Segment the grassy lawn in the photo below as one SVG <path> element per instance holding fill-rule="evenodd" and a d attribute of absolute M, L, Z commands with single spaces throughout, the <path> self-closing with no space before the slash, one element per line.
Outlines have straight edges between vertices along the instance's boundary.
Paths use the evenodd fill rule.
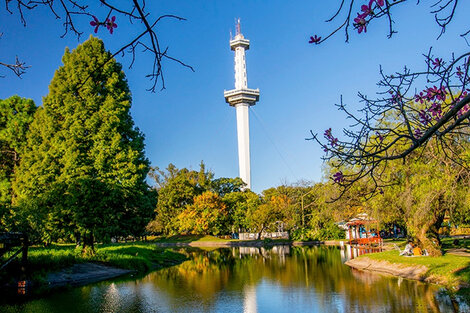
<path fill-rule="evenodd" d="M 470 251 L 470 238 L 462 239 L 458 239 L 458 244 L 454 244 L 454 242 L 455 238 L 450 237 L 448 238 L 443 238 L 442 241 L 442 246 L 444 250 L 446 250 L 454 248 L 458 248 L 469 249 Z"/>
<path fill-rule="evenodd" d="M 76 249 L 74 245 L 54 245 L 46 248 L 42 247 L 31 247 L 28 253 L 29 271 L 34 279 L 42 277 L 48 272 L 59 270 L 77 263 L 90 262 L 97 262 L 116 267 L 144 272 L 152 269 L 156 269 L 169 266 L 180 263 L 187 258 L 183 255 L 167 249 L 156 247 L 153 243 L 135 242 L 133 243 L 123 243 L 104 245 L 96 245 L 96 253 L 93 255 L 82 255 L 81 248 Z M 13 263 L 9 265 L 9 271 L 1 273 L 4 275 L 0 280 L 8 280 L 10 275 L 19 271 L 19 260 L 17 259 Z"/>
<path fill-rule="evenodd" d="M 396 250 L 374 253 L 360 256 L 375 260 L 384 260 L 391 263 L 409 265 L 425 265 L 428 269 L 426 277 L 434 276 L 443 284 L 450 287 L 452 286 L 456 286 L 462 283 L 466 284 L 470 284 L 470 257 L 459 256 L 446 254 L 440 257 L 431 257 L 427 256 L 417 257 L 411 257 L 399 256 L 399 252 Z"/>

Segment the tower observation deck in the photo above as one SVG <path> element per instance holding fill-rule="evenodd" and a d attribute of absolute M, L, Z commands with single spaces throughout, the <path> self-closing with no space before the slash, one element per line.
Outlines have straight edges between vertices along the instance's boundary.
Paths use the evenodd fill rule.
<path fill-rule="evenodd" d="M 236 108 L 237 124 L 238 149 L 239 163 L 239 177 L 246 183 L 247 187 L 251 189 L 250 150 L 249 139 L 249 106 L 255 105 L 259 98 L 259 89 L 249 89 L 247 86 L 247 77 L 245 55 L 245 51 L 249 49 L 250 41 L 243 36 L 240 27 L 240 20 L 238 20 L 236 27 L 236 36 L 230 40 L 230 49 L 235 52 L 235 88 L 224 92 L 224 96 L 227 103 L 231 106 Z"/>

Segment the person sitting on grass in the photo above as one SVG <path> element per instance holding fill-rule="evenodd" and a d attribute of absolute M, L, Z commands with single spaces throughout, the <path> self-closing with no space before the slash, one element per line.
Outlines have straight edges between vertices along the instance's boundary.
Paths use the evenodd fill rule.
<path fill-rule="evenodd" d="M 409 256 L 413 255 L 413 245 L 411 241 L 408 241 L 406 245 L 404 250 L 400 252 L 400 256 Z"/>
<path fill-rule="evenodd" d="M 421 256 L 422 254 L 422 250 L 417 244 L 415 248 L 413 248 L 413 255 L 416 256 Z"/>

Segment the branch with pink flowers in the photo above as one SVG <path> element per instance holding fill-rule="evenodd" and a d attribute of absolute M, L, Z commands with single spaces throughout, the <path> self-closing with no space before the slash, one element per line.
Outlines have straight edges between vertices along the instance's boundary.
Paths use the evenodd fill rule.
<path fill-rule="evenodd" d="M 387 74 L 380 70 L 382 78 L 378 84 L 381 89 L 373 100 L 359 92 L 359 98 L 364 107 L 356 113 L 350 112 L 341 99 L 338 109 L 343 112 L 352 123 L 349 127 L 343 129 L 342 136 L 335 135 L 335 131 L 330 128 L 325 131 L 322 139 L 312 131 L 309 139 L 317 142 L 325 152 L 323 159 L 331 164 L 337 170 L 330 179 L 347 191 L 357 180 L 366 179 L 372 181 L 375 187 L 371 192 L 383 192 L 383 188 L 391 183 L 381 179 L 381 174 L 388 162 L 406 158 L 413 153 L 417 154 L 431 140 L 436 140 L 449 159 L 460 164 L 464 164 L 453 151 L 452 147 L 459 143 L 468 142 L 470 135 L 470 78 L 469 74 L 470 60 L 470 52 L 456 58 L 452 57 L 448 60 L 431 55 L 431 49 L 425 57 L 425 71 L 413 72 L 406 67 L 402 72 Z M 345 168 L 349 169 L 347 173 L 343 172 Z"/>
<path fill-rule="evenodd" d="M 368 27 L 376 21 L 382 18 L 387 19 L 388 29 L 388 38 L 390 38 L 397 32 L 394 28 L 395 21 L 392 19 L 394 7 L 398 5 L 403 5 L 412 1 L 406 0 L 366 0 L 362 1 L 350 0 L 342 0 L 337 10 L 326 22 L 334 24 L 339 19 L 339 24 L 332 30 L 328 33 L 324 35 L 316 33 L 310 36 L 308 42 L 312 44 L 321 44 L 343 29 L 345 36 L 345 41 L 349 42 L 351 26 L 359 34 L 367 32 Z M 430 14 L 433 14 L 436 22 L 441 29 L 439 37 L 446 31 L 447 26 L 451 23 L 458 8 L 459 0 L 436 0 L 430 7 Z M 462 38 L 470 34 L 470 29 L 461 34 Z M 417 1 L 418 6 L 421 1 Z"/>
<path fill-rule="evenodd" d="M 25 10 L 33 10 L 39 7 L 47 7 L 54 18 L 63 21 L 64 32 L 63 37 L 71 33 L 79 39 L 84 32 L 92 31 L 96 34 L 102 30 L 120 38 L 118 25 L 125 23 L 133 24 L 132 28 L 137 30 L 135 36 L 128 41 L 123 41 L 121 47 L 112 53 L 113 57 L 127 54 L 131 57 L 129 68 L 133 65 L 137 56 L 136 47 L 143 47 L 143 53 L 150 53 L 153 57 L 151 72 L 145 75 L 152 82 L 149 91 L 155 92 L 158 84 L 161 89 L 165 88 L 164 70 L 162 61 L 165 59 L 176 62 L 194 71 L 194 69 L 177 58 L 168 54 L 168 47 L 162 49 L 155 30 L 159 22 L 165 19 L 186 20 L 181 17 L 173 15 L 162 15 L 155 18 L 145 9 L 145 0 L 112 1 L 104 0 L 98 1 L 102 8 L 92 9 L 95 3 L 91 1 L 61 0 L 5 0 L 6 10 L 11 14 L 18 14 L 22 23 L 26 28 L 27 22 L 24 14 Z M 83 18 L 91 28 L 80 30 L 77 26 Z M 14 71 L 17 76 L 24 75 L 26 67 L 16 67 L 22 71 Z"/>

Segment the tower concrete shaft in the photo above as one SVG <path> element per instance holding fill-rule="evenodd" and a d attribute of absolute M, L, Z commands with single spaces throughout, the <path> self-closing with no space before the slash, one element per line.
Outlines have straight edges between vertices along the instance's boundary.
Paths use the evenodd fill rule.
<path fill-rule="evenodd" d="M 238 19 L 237 29 L 235 38 L 230 40 L 230 44 L 231 50 L 235 51 L 235 89 L 224 92 L 224 96 L 227 103 L 236 108 L 237 124 L 238 149 L 239 163 L 239 177 L 246 183 L 247 187 L 251 189 L 250 149 L 249 138 L 249 106 L 254 105 L 259 99 L 259 89 L 249 89 L 247 86 L 247 77 L 245 55 L 245 51 L 249 49 L 250 42 L 241 34 L 240 27 L 240 22 Z"/>

